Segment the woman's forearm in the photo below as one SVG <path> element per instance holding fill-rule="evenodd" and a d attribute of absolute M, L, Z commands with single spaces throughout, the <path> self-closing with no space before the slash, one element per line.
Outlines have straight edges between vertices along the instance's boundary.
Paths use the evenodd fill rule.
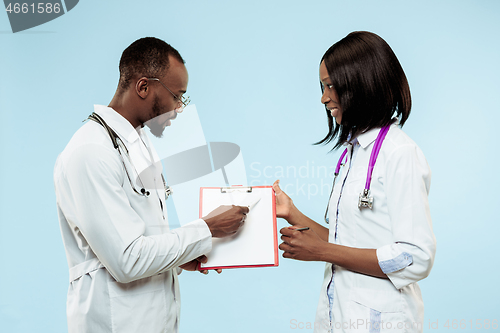
<path fill-rule="evenodd" d="M 375 249 L 365 249 L 355 248 L 329 243 L 324 243 L 318 258 L 322 261 L 329 262 L 340 266 L 352 271 L 372 276 L 383 278 L 388 278 L 386 274 L 383 273 L 379 265 Z"/>

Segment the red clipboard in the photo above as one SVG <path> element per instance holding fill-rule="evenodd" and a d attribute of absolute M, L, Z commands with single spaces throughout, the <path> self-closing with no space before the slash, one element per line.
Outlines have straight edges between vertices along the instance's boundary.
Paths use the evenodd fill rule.
<path fill-rule="evenodd" d="M 246 221 L 236 235 L 229 237 L 213 239 L 212 251 L 206 255 L 208 259 L 207 264 L 200 264 L 198 269 L 219 269 L 279 266 L 278 239 L 276 215 L 276 201 L 274 191 L 271 186 L 254 186 L 250 187 L 240 186 L 232 186 L 228 187 L 200 187 L 199 213 L 201 218 L 219 206 L 228 204 L 241 205 L 260 196 L 259 201 L 250 211 L 247 215 Z"/>

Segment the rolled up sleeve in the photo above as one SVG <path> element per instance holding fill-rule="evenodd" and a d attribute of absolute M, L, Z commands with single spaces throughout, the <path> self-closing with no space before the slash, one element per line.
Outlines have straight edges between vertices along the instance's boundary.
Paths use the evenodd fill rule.
<path fill-rule="evenodd" d="M 380 266 L 382 271 L 386 274 L 392 273 L 400 270 L 405 268 L 413 263 L 413 256 L 407 252 L 403 252 L 398 255 L 394 257 L 391 250 L 392 245 L 390 245 L 379 249 L 377 256 L 378 256 Z"/>
<path fill-rule="evenodd" d="M 394 242 L 380 247 L 376 252 L 380 267 L 396 288 L 400 289 L 410 284 L 418 281 L 428 276 L 433 265 L 436 248 L 436 241 L 433 233 L 428 198 L 430 186 L 431 171 L 423 154 L 416 145 L 404 145 L 396 149 L 388 158 L 385 179 L 385 189 Z"/>

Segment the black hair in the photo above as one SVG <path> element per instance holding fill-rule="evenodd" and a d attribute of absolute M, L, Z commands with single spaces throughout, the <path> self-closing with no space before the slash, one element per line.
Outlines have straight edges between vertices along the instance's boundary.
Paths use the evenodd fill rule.
<path fill-rule="evenodd" d="M 119 68 L 120 73 L 119 88 L 122 91 L 128 88 L 133 77 L 157 77 L 167 73 L 169 66 L 169 55 L 183 63 L 185 63 L 178 51 L 164 41 L 153 37 L 146 37 L 137 40 L 124 50 L 120 59 Z"/>
<path fill-rule="evenodd" d="M 334 149 L 339 147 L 351 137 L 352 138 L 373 128 L 382 127 L 390 123 L 395 112 L 400 119 L 400 123 L 402 127 L 411 112 L 411 98 L 409 86 L 404 72 L 396 56 L 388 44 L 380 37 L 374 33 L 363 31 L 358 31 L 351 33 L 330 47 L 323 56 L 320 63 L 324 61 L 332 84 L 339 97 L 339 103 L 342 109 L 341 125 L 336 124 L 328 109 L 326 110 L 328 118 L 329 132 L 323 139 L 315 144 L 326 144 L 338 137 Z"/>

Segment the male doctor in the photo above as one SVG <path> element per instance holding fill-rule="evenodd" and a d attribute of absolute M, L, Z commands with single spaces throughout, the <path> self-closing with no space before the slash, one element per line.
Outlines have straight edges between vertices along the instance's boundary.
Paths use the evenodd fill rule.
<path fill-rule="evenodd" d="M 188 75 L 181 55 L 168 44 L 156 38 L 142 38 L 131 44 L 123 53 L 119 64 L 120 76 L 118 88 L 109 106 L 95 106 L 93 120 L 89 121 L 76 132 L 55 163 L 54 177 L 59 221 L 69 267 L 70 282 L 67 301 L 67 315 L 69 332 L 107 332 L 132 333 L 178 332 L 180 301 L 178 278 L 181 269 L 195 270 L 198 262 L 206 260 L 205 254 L 211 251 L 213 237 L 224 237 L 235 234 L 245 219 L 248 208 L 236 206 L 220 207 L 205 217 L 174 230 L 169 230 L 165 201 L 166 197 L 161 163 L 144 130 L 144 125 L 148 126 L 154 135 L 159 136 L 189 101 L 182 96 L 187 91 Z"/>

